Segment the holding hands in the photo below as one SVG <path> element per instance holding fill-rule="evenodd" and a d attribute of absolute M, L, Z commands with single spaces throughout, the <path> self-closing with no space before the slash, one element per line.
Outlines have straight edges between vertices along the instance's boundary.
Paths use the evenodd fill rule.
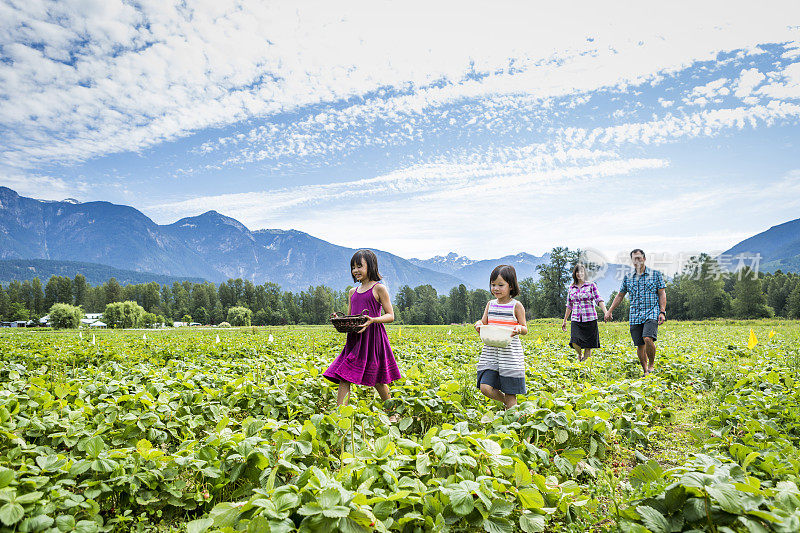
<path fill-rule="evenodd" d="M 607 310 L 604 314 L 604 321 L 609 322 L 609 321 L 613 321 L 613 315 L 611 310 Z"/>

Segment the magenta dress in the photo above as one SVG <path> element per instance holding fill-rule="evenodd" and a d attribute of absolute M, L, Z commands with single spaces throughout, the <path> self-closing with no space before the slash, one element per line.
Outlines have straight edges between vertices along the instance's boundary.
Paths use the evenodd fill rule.
<path fill-rule="evenodd" d="M 348 333 L 345 346 L 342 351 L 323 374 L 325 378 L 336 383 L 342 381 L 369 386 L 373 386 L 380 383 L 388 384 L 402 377 L 393 354 L 384 325 L 379 323 L 371 323 L 363 333 Z M 351 298 L 351 314 L 361 314 L 365 309 L 371 317 L 381 316 L 381 306 L 372 293 L 374 286 L 362 294 L 355 290 Z"/>

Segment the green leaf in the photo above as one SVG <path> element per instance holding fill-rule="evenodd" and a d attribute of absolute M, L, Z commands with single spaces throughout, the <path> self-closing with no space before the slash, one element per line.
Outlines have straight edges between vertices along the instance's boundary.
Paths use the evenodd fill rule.
<path fill-rule="evenodd" d="M 311 516 L 321 514 L 324 508 L 318 503 L 314 502 L 311 502 L 306 504 L 299 508 L 297 512 L 302 516 Z"/>
<path fill-rule="evenodd" d="M 398 428 L 402 431 L 403 431 L 407 430 L 410 425 L 411 425 L 413 421 L 413 417 L 406 417 L 401 420 L 400 420 L 398 424 Z"/>
<path fill-rule="evenodd" d="M 231 527 L 235 524 L 240 512 L 240 507 L 228 502 L 222 502 L 224 503 L 217 504 L 211 511 L 209 515 L 213 522 L 213 526 L 218 528 Z"/>
<path fill-rule="evenodd" d="M 10 502 L 0 507 L 0 521 L 7 526 L 11 526 L 21 520 L 24 515 L 24 510 L 22 506 L 14 502 Z"/>
<path fill-rule="evenodd" d="M 114 471 L 118 466 L 116 462 L 110 459 L 102 459 L 95 459 L 91 464 L 91 470 L 102 473 L 109 473 Z"/>
<path fill-rule="evenodd" d="M 0 488 L 4 488 L 8 486 L 14 478 L 14 472 L 7 468 L 0 468 Z"/>
<path fill-rule="evenodd" d="M 706 487 L 706 489 L 713 500 L 725 511 L 735 514 L 739 514 L 743 512 L 743 501 L 741 493 L 733 486 L 729 484 L 718 484 Z"/>
<path fill-rule="evenodd" d="M 647 506 L 640 506 L 635 507 L 637 512 L 642 518 L 642 521 L 646 527 L 654 533 L 670 533 L 669 524 L 665 517 L 657 510 Z"/>
<path fill-rule="evenodd" d="M 97 458 L 100 454 L 105 448 L 105 444 L 102 438 L 98 435 L 88 440 L 85 445 L 85 450 L 89 457 L 93 459 Z"/>
<path fill-rule="evenodd" d="M 215 431 L 218 433 L 222 431 L 225 427 L 227 427 L 230 422 L 229 418 L 228 417 L 224 417 L 217 423 L 215 427 Z"/>
<path fill-rule="evenodd" d="M 56 526 L 60 531 L 64 532 L 73 530 L 75 526 L 75 521 L 74 516 L 70 515 L 61 515 L 56 518 Z"/>
<path fill-rule="evenodd" d="M 629 477 L 631 484 L 635 487 L 663 480 L 663 470 L 657 462 L 653 460 L 650 460 L 645 463 L 638 465 L 632 469 Z"/>
<path fill-rule="evenodd" d="M 340 502 L 340 493 L 338 489 L 334 488 L 328 488 L 320 493 L 317 498 L 320 506 L 324 508 L 329 508 L 339 504 Z"/>
<path fill-rule="evenodd" d="M 338 505 L 331 507 L 322 509 L 322 514 L 327 517 L 332 518 L 342 518 L 348 516 L 350 513 L 350 508 L 345 506 Z"/>
<path fill-rule="evenodd" d="M 203 533 L 213 525 L 213 519 L 209 518 L 202 518 L 191 521 L 187 525 L 187 533 Z"/>
<path fill-rule="evenodd" d="M 748 533 L 769 533 L 769 529 L 757 521 L 744 516 L 739 516 L 737 520 L 746 526 Z"/>
<path fill-rule="evenodd" d="M 450 502 L 453 512 L 461 516 L 469 514 L 474 509 L 474 504 L 472 494 L 462 489 L 453 489 L 449 494 Z"/>
<path fill-rule="evenodd" d="M 391 435 L 384 435 L 376 440 L 374 444 L 375 449 L 375 453 L 377 456 L 381 456 L 385 455 L 388 451 L 390 447 L 391 443 Z"/>
<path fill-rule="evenodd" d="M 686 500 L 686 491 L 684 487 L 680 485 L 676 485 L 676 486 L 665 492 L 665 500 L 664 502 L 667 512 L 675 512 L 682 508 Z"/>
<path fill-rule="evenodd" d="M 483 523 L 484 530 L 489 533 L 513 533 L 514 530 L 513 525 L 510 521 L 505 518 L 500 517 L 490 516 Z"/>
<path fill-rule="evenodd" d="M 534 488 L 529 487 L 518 490 L 518 497 L 522 505 L 526 509 L 542 509 L 544 506 L 544 500 L 540 492 Z"/>
<path fill-rule="evenodd" d="M 19 531 L 24 533 L 29 532 L 38 532 L 46 530 L 52 527 L 55 521 L 52 517 L 45 515 L 39 515 L 27 518 L 20 523 L 19 527 Z"/>
<path fill-rule="evenodd" d="M 15 501 L 20 504 L 23 505 L 35 502 L 40 500 L 44 493 L 39 491 L 35 491 L 17 497 Z"/>
<path fill-rule="evenodd" d="M 75 526 L 75 533 L 97 533 L 99 530 L 99 526 L 96 522 L 89 520 L 82 520 L 77 522 Z"/>
<path fill-rule="evenodd" d="M 579 448 L 572 448 L 563 451 L 560 455 L 571 462 L 573 466 L 577 465 L 579 461 L 585 458 L 586 454 L 584 450 Z"/>
<path fill-rule="evenodd" d="M 760 452 L 753 451 L 747 455 L 742 463 L 742 467 L 746 469 L 751 463 L 761 455 Z"/>
<path fill-rule="evenodd" d="M 509 515 L 514 509 L 514 504 L 503 499 L 497 499 L 492 502 L 491 508 L 489 510 L 490 516 L 501 517 L 505 517 Z"/>
<path fill-rule="evenodd" d="M 527 466 L 520 460 L 516 460 L 514 468 L 514 475 L 515 483 L 517 487 L 523 487 L 532 484 L 532 477 L 530 472 Z"/>
<path fill-rule="evenodd" d="M 273 499 L 276 507 L 279 512 L 284 512 L 299 506 L 300 502 L 299 496 L 293 492 L 283 492 L 279 489 L 274 492 Z"/>
<path fill-rule="evenodd" d="M 572 463 L 568 460 L 559 455 L 554 458 L 554 464 L 563 475 L 567 476 L 571 476 L 574 471 L 574 467 Z"/>
<path fill-rule="evenodd" d="M 368 533 L 373 530 L 349 518 L 343 518 L 339 520 L 337 529 L 343 533 Z"/>
<path fill-rule="evenodd" d="M 520 528 L 526 533 L 540 533 L 544 531 L 546 526 L 545 516 L 530 513 L 526 513 L 520 516 Z"/>

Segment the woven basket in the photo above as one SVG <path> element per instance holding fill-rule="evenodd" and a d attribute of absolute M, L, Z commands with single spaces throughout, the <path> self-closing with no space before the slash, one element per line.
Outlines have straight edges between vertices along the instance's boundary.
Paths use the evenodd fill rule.
<path fill-rule="evenodd" d="M 330 321 L 338 332 L 345 333 L 355 333 L 363 326 L 369 315 L 368 315 L 366 311 L 359 315 L 341 315 L 337 313 L 333 313 L 330 318 Z"/>

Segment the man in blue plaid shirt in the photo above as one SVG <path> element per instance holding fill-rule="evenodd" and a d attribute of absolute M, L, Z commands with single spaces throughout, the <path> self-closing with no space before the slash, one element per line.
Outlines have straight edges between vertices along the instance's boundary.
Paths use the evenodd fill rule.
<path fill-rule="evenodd" d="M 645 375 L 653 371 L 654 367 L 658 326 L 666 320 L 666 286 L 662 273 L 645 267 L 646 255 L 641 249 L 635 249 L 629 254 L 634 265 L 634 272 L 625 275 L 620 288 L 619 292 L 603 317 L 607 321 L 613 320 L 612 312 L 620 304 L 626 293 L 629 294 L 630 302 L 629 322 L 631 336 L 634 344 L 637 348 L 637 354 Z"/>

